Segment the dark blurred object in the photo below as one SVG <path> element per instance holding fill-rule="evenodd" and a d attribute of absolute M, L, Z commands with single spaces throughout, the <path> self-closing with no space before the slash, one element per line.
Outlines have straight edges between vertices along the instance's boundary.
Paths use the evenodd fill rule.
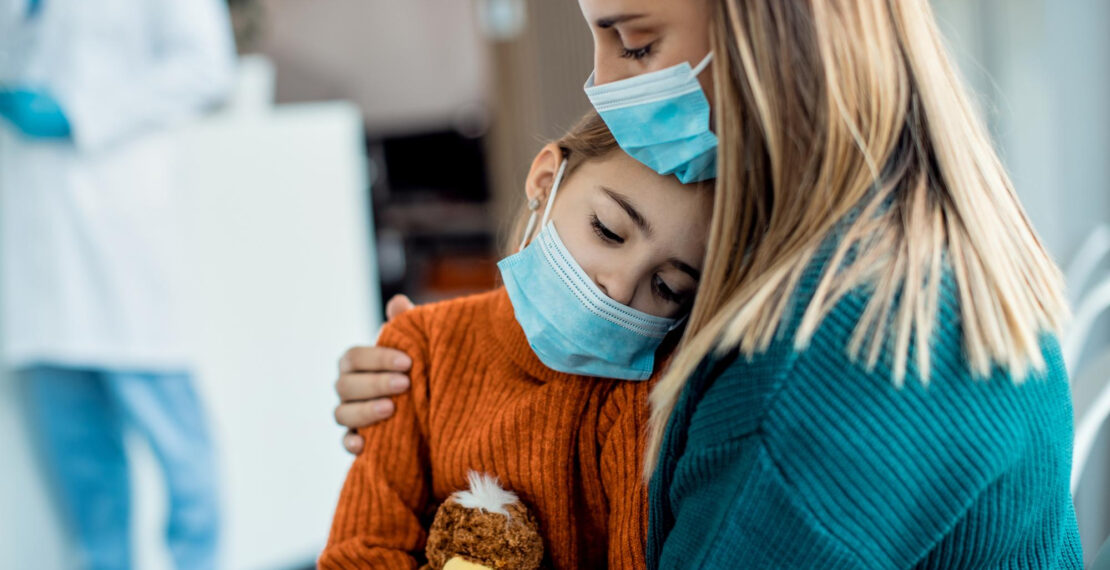
<path fill-rule="evenodd" d="M 258 0 L 228 0 L 228 4 L 236 43 L 239 53 L 248 53 L 258 51 L 259 43 L 265 24 L 265 10 L 263 4 Z"/>
<path fill-rule="evenodd" d="M 372 187 L 383 302 L 397 293 L 407 294 L 419 303 L 451 298 L 492 288 L 496 283 L 497 225 L 491 215 L 485 139 L 480 132 L 460 131 L 457 124 L 445 129 L 386 135 L 368 139 L 368 152 L 372 166 Z"/>
<path fill-rule="evenodd" d="M 430 192 L 439 198 L 467 201 L 484 201 L 488 196 L 484 153 L 481 139 L 466 137 L 452 130 L 392 137 L 382 140 L 388 186 L 393 202 L 423 201 Z"/>

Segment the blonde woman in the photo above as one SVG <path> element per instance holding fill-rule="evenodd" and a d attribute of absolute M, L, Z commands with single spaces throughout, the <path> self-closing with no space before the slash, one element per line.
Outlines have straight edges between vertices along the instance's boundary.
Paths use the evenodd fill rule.
<path fill-rule="evenodd" d="M 624 149 L 657 170 L 689 174 L 715 168 L 718 180 L 707 258 L 685 339 L 651 398 L 653 420 L 644 472 L 651 479 L 648 559 L 650 568 L 1081 568 L 1081 555 L 1068 483 L 1072 421 L 1067 382 L 1056 339 L 1067 313 L 1059 273 L 1035 235 L 944 48 L 927 0 L 579 0 L 595 39 L 595 73 L 586 91 Z M 348 353 L 341 371 L 339 420 L 375 405 L 393 353 L 362 347 Z M 712 139 L 699 131 L 704 110 L 696 91 L 678 86 L 679 77 L 696 77 L 712 107 Z M 663 98 L 666 113 L 647 108 Z M 704 159 L 711 139 L 715 165 Z"/>

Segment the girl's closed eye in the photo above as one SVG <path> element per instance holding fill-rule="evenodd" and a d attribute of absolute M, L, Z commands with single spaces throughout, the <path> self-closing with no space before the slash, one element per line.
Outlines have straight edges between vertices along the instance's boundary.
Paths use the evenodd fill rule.
<path fill-rule="evenodd" d="M 676 293 L 660 276 L 656 275 L 653 279 L 653 289 L 658 296 L 664 300 L 673 303 L 681 305 L 685 304 L 689 299 L 689 294 L 685 293 Z"/>
<path fill-rule="evenodd" d="M 615 244 L 623 244 L 625 240 L 602 223 L 596 213 L 595 214 L 591 214 L 590 221 L 595 233 L 604 241 Z"/>

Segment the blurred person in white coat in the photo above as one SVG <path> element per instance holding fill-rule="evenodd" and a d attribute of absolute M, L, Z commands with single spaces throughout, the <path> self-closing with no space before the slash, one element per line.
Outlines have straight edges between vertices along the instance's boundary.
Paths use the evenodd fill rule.
<path fill-rule="evenodd" d="M 217 564 L 218 504 L 213 447 L 190 373 L 190 355 L 178 324 L 178 234 L 174 201 L 181 189 L 175 184 L 170 143 L 164 132 L 217 104 L 231 91 L 235 54 L 226 5 L 220 0 L 0 0 L 0 265 L 0 314 L 3 361 L 25 381 L 42 455 L 84 567 L 125 569 L 131 565 L 130 490 L 123 432 L 133 428 L 148 441 L 162 467 L 170 500 L 166 539 L 178 569 L 211 568 Z"/>

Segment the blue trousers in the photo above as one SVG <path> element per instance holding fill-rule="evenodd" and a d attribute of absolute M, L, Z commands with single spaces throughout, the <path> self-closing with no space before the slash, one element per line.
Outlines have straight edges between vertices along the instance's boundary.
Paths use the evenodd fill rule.
<path fill-rule="evenodd" d="M 146 373 L 36 366 L 23 371 L 43 458 L 50 473 L 63 515 L 74 537 L 84 565 L 94 570 L 131 568 L 131 489 L 123 437 L 125 429 L 134 429 L 149 443 L 164 473 L 170 502 L 167 532 L 168 548 L 178 570 L 209 569 L 216 567 L 219 512 L 214 453 L 201 405 L 189 374 Z"/>

